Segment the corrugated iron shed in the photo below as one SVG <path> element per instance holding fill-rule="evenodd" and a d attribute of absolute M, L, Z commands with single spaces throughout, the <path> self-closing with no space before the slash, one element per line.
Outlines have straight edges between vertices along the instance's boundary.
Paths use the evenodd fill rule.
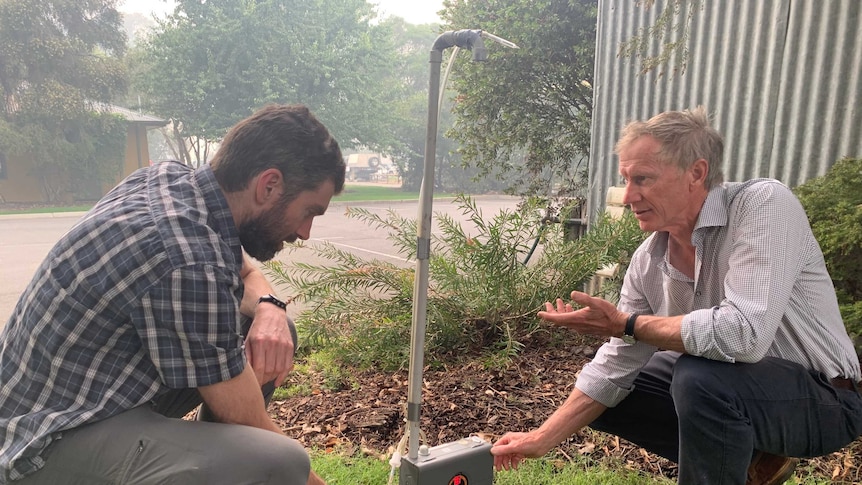
<path fill-rule="evenodd" d="M 725 158 L 723 164 L 725 180 L 742 180 L 755 177 L 773 177 L 793 187 L 824 173 L 841 157 L 862 157 L 862 34 L 862 3 L 858 0 L 703 0 L 691 13 L 686 70 L 681 74 L 673 74 L 673 62 L 666 66 L 666 74 L 656 70 L 641 76 L 638 59 L 618 57 L 619 46 L 643 28 L 652 26 L 667 2 L 659 0 L 648 10 L 631 1 L 599 0 L 590 169 L 589 205 L 592 216 L 602 209 L 607 187 L 620 183 L 613 147 L 622 126 L 631 119 L 645 119 L 668 109 L 683 109 L 704 105 L 713 115 L 713 125 L 725 136 Z M 647 51 L 651 56 L 659 52 L 659 40 L 652 39 Z M 664 41 L 680 39 L 680 31 L 668 29 Z M 687 14 L 684 8 L 678 18 L 683 20 Z"/>

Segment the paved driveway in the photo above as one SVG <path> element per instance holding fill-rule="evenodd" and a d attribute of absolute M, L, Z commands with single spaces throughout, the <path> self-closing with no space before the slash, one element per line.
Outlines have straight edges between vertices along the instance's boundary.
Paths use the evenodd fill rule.
<path fill-rule="evenodd" d="M 59 238 L 68 231 L 77 220 L 81 214 L 13 216 L 0 216 L 0 326 L 5 325 L 18 299 L 44 258 Z M 375 212 L 383 213 L 390 208 L 405 217 L 416 218 L 418 209 L 418 201 L 398 201 L 373 203 L 333 203 L 325 215 L 315 219 L 309 243 L 325 240 L 367 259 L 377 258 L 407 265 L 416 264 L 403 260 L 385 238 L 386 232 L 371 228 L 362 222 L 346 217 L 345 209 L 348 205 L 367 208 Z M 504 209 L 512 209 L 517 203 L 517 199 L 504 196 L 483 196 L 475 198 L 487 219 Z M 438 199 L 433 202 L 434 213 L 446 213 L 458 220 L 465 220 L 450 199 Z M 295 315 L 299 310 L 294 305 L 290 312 Z M 291 256 L 283 254 L 277 257 L 284 260 Z"/>

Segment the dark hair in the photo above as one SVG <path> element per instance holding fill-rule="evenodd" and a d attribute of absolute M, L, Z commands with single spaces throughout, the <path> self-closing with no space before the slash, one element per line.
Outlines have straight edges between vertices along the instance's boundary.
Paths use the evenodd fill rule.
<path fill-rule="evenodd" d="M 338 144 L 321 122 L 304 105 L 280 105 L 272 104 L 262 108 L 230 129 L 210 163 L 218 183 L 225 192 L 230 193 L 245 189 L 254 177 L 269 168 L 277 168 L 282 174 L 285 186 L 284 201 L 288 202 L 304 191 L 315 190 L 327 179 L 333 182 L 336 195 L 343 190 L 346 166 Z"/>
<path fill-rule="evenodd" d="M 707 161 L 709 168 L 705 185 L 708 189 L 723 182 L 723 176 L 721 168 L 723 153 L 723 140 L 721 135 L 709 125 L 709 119 L 706 109 L 701 105 L 692 110 L 672 111 L 663 112 L 645 121 L 632 121 L 625 126 L 615 148 L 616 154 L 642 136 L 652 136 L 662 145 L 659 153 L 663 162 L 677 165 L 681 169 L 686 169 L 697 160 L 702 158 Z"/>

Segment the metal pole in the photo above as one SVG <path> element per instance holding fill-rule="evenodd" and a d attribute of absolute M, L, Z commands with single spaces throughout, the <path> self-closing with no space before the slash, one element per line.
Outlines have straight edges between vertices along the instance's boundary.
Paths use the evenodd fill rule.
<path fill-rule="evenodd" d="M 443 51 L 450 47 L 466 48 L 472 51 L 474 61 L 483 61 L 487 59 L 487 53 L 482 38 L 488 38 L 507 47 L 518 48 L 514 43 L 479 30 L 446 31 L 436 38 L 430 54 L 429 91 L 423 177 L 420 189 L 420 198 L 417 233 L 417 264 L 414 285 L 407 411 L 408 431 L 408 458 L 415 461 L 418 456 L 420 433 L 419 425 L 420 419 L 422 376 L 424 364 L 424 349 L 427 313 L 427 298 L 429 274 L 429 261 L 431 246 L 432 206 L 434 183 L 440 93 L 441 89 L 440 76 Z"/>
<path fill-rule="evenodd" d="M 438 123 L 438 113 L 437 106 L 440 93 L 440 76 L 442 57 L 442 51 L 431 50 L 430 58 L 429 91 L 423 178 L 420 190 L 419 218 L 417 232 L 417 265 L 414 286 L 414 295 L 412 319 L 408 398 L 407 411 L 409 448 L 408 457 L 415 460 L 418 455 L 420 433 L 419 424 L 421 400 L 422 374 L 424 363 L 424 347 L 427 312 L 427 296 L 429 273 L 430 239 L 432 220 L 432 207 Z"/>

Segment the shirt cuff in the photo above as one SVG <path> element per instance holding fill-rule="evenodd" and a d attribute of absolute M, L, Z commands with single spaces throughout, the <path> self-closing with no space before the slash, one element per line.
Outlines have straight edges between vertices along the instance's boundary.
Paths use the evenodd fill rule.
<path fill-rule="evenodd" d="M 683 317 L 680 329 L 681 340 L 687 354 L 701 357 L 717 361 L 732 363 L 736 361 L 732 356 L 728 355 L 719 347 L 715 333 L 713 314 L 717 308 L 707 308 L 693 311 Z"/>
<path fill-rule="evenodd" d="M 575 384 L 575 387 L 594 400 L 608 407 L 614 407 L 618 404 L 630 394 L 634 388 L 624 388 L 617 385 L 594 370 L 587 364 L 581 371 Z"/>

